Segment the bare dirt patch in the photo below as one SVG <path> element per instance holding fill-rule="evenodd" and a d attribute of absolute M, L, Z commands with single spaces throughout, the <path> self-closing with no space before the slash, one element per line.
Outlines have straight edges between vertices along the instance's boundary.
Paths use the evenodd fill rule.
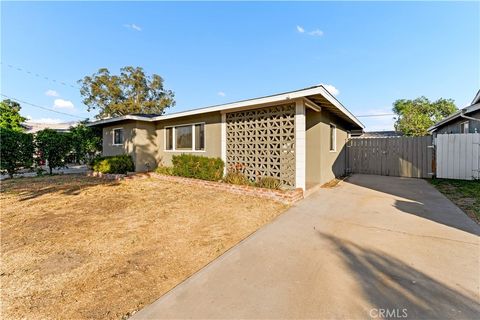
<path fill-rule="evenodd" d="M 268 200 L 238 195 L 152 179 L 140 179 L 115 182 L 81 176 L 54 176 L 11 180 L 2 182 L 1 201 L 1 314 L 4 319 L 32 318 L 39 319 L 105 319 L 119 319 L 152 302 L 177 284 L 285 210 L 286 206 Z"/>

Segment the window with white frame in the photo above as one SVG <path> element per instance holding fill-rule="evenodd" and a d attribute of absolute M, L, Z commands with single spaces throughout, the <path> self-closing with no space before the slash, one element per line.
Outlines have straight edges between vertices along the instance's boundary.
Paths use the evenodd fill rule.
<path fill-rule="evenodd" d="M 113 145 L 122 145 L 124 141 L 124 132 L 123 128 L 115 128 L 117 129 L 113 129 Z"/>
<path fill-rule="evenodd" d="M 460 125 L 460 133 L 469 133 L 469 121 L 466 121 L 462 123 Z"/>
<path fill-rule="evenodd" d="M 191 124 L 174 126 L 165 127 L 165 150 L 172 151 L 205 151 L 205 123 L 195 123 Z"/>
<path fill-rule="evenodd" d="M 330 151 L 336 151 L 336 126 L 334 124 L 330 124 Z"/>

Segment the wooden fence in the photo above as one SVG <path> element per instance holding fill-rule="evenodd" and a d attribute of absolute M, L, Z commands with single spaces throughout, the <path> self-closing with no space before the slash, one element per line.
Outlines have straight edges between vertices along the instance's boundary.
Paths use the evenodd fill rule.
<path fill-rule="evenodd" d="M 376 138 L 353 138 L 348 141 L 347 146 L 347 158 L 348 163 L 347 170 L 351 173 L 357 173 L 420 178 L 432 178 L 434 163 L 434 152 L 431 135 L 422 137 L 398 137 Z"/>
<path fill-rule="evenodd" d="M 436 147 L 436 158 L 437 162 L 436 169 L 436 175 L 438 178 L 461 179 L 467 180 L 480 179 L 480 133 L 472 133 L 470 134 L 438 134 L 435 141 Z"/>

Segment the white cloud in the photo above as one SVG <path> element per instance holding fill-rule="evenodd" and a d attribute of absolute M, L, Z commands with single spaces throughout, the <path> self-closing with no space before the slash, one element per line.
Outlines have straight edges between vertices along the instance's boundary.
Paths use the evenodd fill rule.
<path fill-rule="evenodd" d="M 124 24 L 124 27 L 135 30 L 136 31 L 142 31 L 142 28 L 139 26 L 135 24 Z"/>
<path fill-rule="evenodd" d="M 324 32 L 319 29 L 316 29 L 310 32 L 308 32 L 309 35 L 314 36 L 323 36 Z"/>
<path fill-rule="evenodd" d="M 304 28 L 298 25 L 297 24 L 296 28 L 299 33 L 304 33 L 305 32 Z"/>
<path fill-rule="evenodd" d="M 58 92 L 54 90 L 50 89 L 46 91 L 45 94 L 46 95 L 52 97 L 58 97 L 60 96 Z"/>
<path fill-rule="evenodd" d="M 328 84 L 321 84 L 322 86 L 334 96 L 336 96 L 340 94 L 340 92 L 335 86 Z"/>
<path fill-rule="evenodd" d="M 55 99 L 54 102 L 54 108 L 64 109 L 68 109 L 73 110 L 74 108 L 74 106 L 72 102 L 68 100 L 60 99 Z"/>
<path fill-rule="evenodd" d="M 219 91 L 217 94 L 222 97 L 225 97 L 226 95 L 226 93 L 222 91 Z"/>

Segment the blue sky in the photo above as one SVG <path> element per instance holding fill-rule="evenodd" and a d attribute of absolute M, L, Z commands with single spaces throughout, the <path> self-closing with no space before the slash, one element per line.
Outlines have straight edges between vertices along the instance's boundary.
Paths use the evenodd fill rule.
<path fill-rule="evenodd" d="M 136 3 L 110 2 L 69 3 L 64 2 L 22 3 L 1 2 L 1 93 L 5 95 L 80 117 L 94 117 L 95 113 L 87 113 L 78 90 L 69 85 L 105 66 L 116 74 L 123 65 L 142 66 L 148 74 L 157 73 L 165 79 L 165 86 L 175 92 L 177 105 L 166 112 L 174 112 L 297 89 L 321 83 L 332 85 L 338 90 L 337 98 L 356 115 L 390 113 L 393 101 L 402 98 L 413 98 L 424 95 L 431 99 L 453 98 L 459 107 L 467 106 L 480 86 L 480 6 L 478 2 L 425 3 L 359 2 L 274 3 L 228 2 L 195 3 L 149 2 Z M 76 118 L 43 110 L 24 104 L 21 112 L 35 120 L 48 121 L 70 121 Z M 369 130 L 392 129 L 392 117 L 361 118 Z M 46 80 L 45 76 L 68 84 Z"/>

